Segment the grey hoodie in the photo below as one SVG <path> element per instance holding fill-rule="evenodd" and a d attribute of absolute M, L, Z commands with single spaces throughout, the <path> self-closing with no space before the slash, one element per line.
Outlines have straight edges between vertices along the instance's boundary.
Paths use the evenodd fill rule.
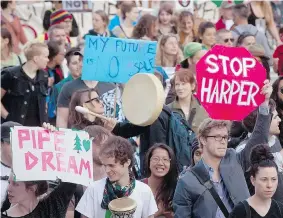
<path fill-rule="evenodd" d="M 265 35 L 261 32 L 254 26 L 250 24 L 247 24 L 243 25 L 237 25 L 232 31 L 233 36 L 236 40 L 236 42 L 240 34 L 244 33 L 242 32 L 247 32 L 252 34 L 255 35 L 256 41 L 256 43 L 261 45 L 264 47 L 265 53 L 265 57 L 266 55 L 269 59 L 269 65 L 272 65 L 272 52 L 267 39 Z"/>

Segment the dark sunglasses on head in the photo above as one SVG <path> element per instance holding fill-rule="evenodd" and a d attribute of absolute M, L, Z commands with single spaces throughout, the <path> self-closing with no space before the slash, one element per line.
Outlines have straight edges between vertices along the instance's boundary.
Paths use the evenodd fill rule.
<path fill-rule="evenodd" d="M 98 97 L 94 97 L 96 98 L 93 98 L 85 102 L 85 103 L 89 103 L 93 101 L 97 102 L 98 103 L 102 102 L 100 101 L 102 100 Z"/>
<path fill-rule="evenodd" d="M 224 39 L 224 42 L 227 43 L 228 43 L 229 39 L 233 44 L 234 40 L 234 38 L 228 38 L 228 39 Z"/>

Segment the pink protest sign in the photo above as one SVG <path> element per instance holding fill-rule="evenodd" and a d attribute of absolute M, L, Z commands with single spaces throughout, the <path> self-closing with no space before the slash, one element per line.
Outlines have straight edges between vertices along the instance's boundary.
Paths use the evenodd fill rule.
<path fill-rule="evenodd" d="M 261 104 L 264 100 L 264 96 L 260 94 L 264 81 L 266 78 L 266 69 L 244 48 L 226 47 L 224 46 L 216 45 L 200 59 L 196 66 L 197 88 L 197 92 L 196 96 L 211 118 L 216 119 L 240 121 Z"/>
<path fill-rule="evenodd" d="M 93 180 L 93 168 L 92 147 L 92 143 L 87 133 L 83 131 L 74 131 L 66 129 L 61 129 L 57 131 L 51 132 L 42 128 L 36 127 L 26 127 L 21 126 L 12 128 L 12 143 L 13 165 L 13 169 L 16 176 L 16 180 L 23 181 L 48 180 L 55 180 L 58 178 L 65 182 L 70 182 L 87 186 L 90 185 Z"/>

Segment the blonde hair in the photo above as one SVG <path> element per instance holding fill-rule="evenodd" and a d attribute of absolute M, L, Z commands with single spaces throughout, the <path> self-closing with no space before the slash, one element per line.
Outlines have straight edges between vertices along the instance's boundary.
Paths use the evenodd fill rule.
<path fill-rule="evenodd" d="M 162 49 L 169 38 L 173 37 L 176 38 L 176 39 L 178 43 L 178 38 L 176 35 L 170 34 L 168 35 L 163 35 L 159 41 L 158 43 L 156 57 L 156 66 L 168 67 L 172 67 L 172 66 L 167 66 L 169 65 L 169 61 L 165 54 L 164 53 L 163 49 Z M 184 57 L 181 49 L 179 47 L 178 50 L 174 63 L 175 66 L 173 66 L 174 67 L 182 61 L 183 61 Z"/>
<path fill-rule="evenodd" d="M 199 144 L 200 148 L 203 148 L 203 146 L 200 139 L 201 137 L 205 138 L 210 133 L 211 129 L 216 128 L 227 128 L 228 132 L 230 131 L 231 123 L 230 121 L 220 120 L 214 120 L 210 118 L 207 118 L 203 120 L 203 121 L 200 125 L 198 131 L 197 138 L 198 136 Z"/>
<path fill-rule="evenodd" d="M 44 43 L 39 42 L 35 41 L 36 42 L 32 42 L 27 44 L 24 49 L 24 53 L 27 60 L 27 61 L 32 60 L 33 57 L 36 56 L 37 56 L 41 55 L 42 51 L 42 48 L 44 48 L 48 49 L 48 46 Z"/>

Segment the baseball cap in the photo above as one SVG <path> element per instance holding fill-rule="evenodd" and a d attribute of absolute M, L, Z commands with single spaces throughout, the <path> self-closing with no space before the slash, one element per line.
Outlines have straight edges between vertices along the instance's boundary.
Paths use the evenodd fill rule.
<path fill-rule="evenodd" d="M 1 141 L 6 141 L 4 142 L 10 143 L 10 128 L 14 127 L 15 126 L 22 126 L 21 124 L 16 122 L 9 121 L 4 123 L 1 126 Z"/>
<path fill-rule="evenodd" d="M 202 44 L 195 42 L 191 42 L 187 44 L 184 48 L 184 57 L 185 59 L 190 58 L 195 55 L 195 53 L 202 50 Z"/>

